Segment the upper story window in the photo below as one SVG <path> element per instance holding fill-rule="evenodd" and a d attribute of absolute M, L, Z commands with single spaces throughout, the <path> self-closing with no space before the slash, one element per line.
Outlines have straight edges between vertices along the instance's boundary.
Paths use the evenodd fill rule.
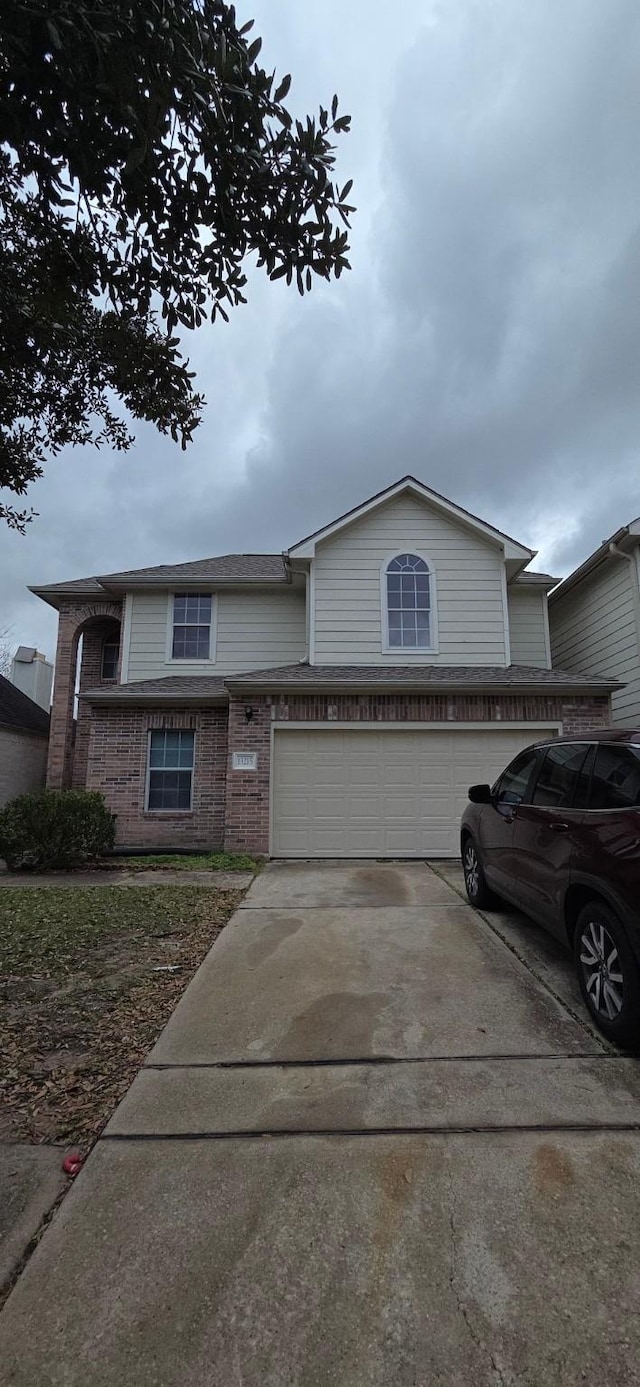
<path fill-rule="evenodd" d="M 393 557 L 386 565 L 385 573 L 384 592 L 386 623 L 386 650 L 396 650 L 431 651 L 435 649 L 435 618 L 433 596 L 433 575 L 427 561 L 414 553 L 406 552 Z"/>
<path fill-rule="evenodd" d="M 119 651 L 119 635 L 117 632 L 108 635 L 105 639 L 102 647 L 101 680 L 113 680 L 117 679 Z"/>
<path fill-rule="evenodd" d="M 190 594 L 175 594 L 173 600 L 173 629 L 171 655 L 173 659 L 196 660 L 208 660 L 211 656 L 212 594 Z"/>

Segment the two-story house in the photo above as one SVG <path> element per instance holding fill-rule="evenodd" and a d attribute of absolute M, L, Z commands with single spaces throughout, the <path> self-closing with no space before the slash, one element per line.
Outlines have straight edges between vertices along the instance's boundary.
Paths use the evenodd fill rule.
<path fill-rule="evenodd" d="M 546 597 L 555 579 L 526 569 L 534 552 L 408 476 L 280 554 L 228 555 L 32 588 L 60 612 L 48 777 L 50 787 L 85 786 L 102 792 L 117 818 L 117 842 L 126 847 L 226 849 L 306 857 L 450 856 L 458 853 L 458 823 L 470 782 L 492 780 L 521 746 L 550 735 L 607 726 L 612 679 L 552 669 Z M 80 635 L 79 713 L 74 721 L 77 656 Z"/>
<path fill-rule="evenodd" d="M 618 530 L 605 541 L 549 595 L 550 628 L 553 659 L 567 669 L 575 672 L 618 680 L 620 685 L 612 694 L 612 724 L 640 728 L 640 519 L 636 519 Z"/>

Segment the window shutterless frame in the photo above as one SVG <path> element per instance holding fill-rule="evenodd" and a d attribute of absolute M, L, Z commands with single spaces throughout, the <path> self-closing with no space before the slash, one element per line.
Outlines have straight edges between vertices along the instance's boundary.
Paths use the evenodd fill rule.
<path fill-rule="evenodd" d="M 203 666 L 215 662 L 217 629 L 217 596 L 210 592 L 168 592 L 165 663 L 182 666 L 192 664 Z"/>
<path fill-rule="evenodd" d="M 101 659 L 101 680 L 107 680 L 116 679 L 117 675 L 119 653 L 120 647 L 120 634 L 109 635 L 103 640 Z"/>
<path fill-rule="evenodd" d="M 437 655 L 438 651 L 438 632 L 436 577 L 433 562 L 421 552 L 407 549 L 390 554 L 382 561 L 380 574 L 382 653 L 400 658 L 403 663 L 407 656 L 412 658 Z M 409 641 L 415 633 L 415 644 L 404 643 L 405 635 Z M 424 643 L 418 644 L 421 634 L 425 636 Z"/>
<path fill-rule="evenodd" d="M 192 812 L 196 747 L 196 732 L 190 729 L 149 729 L 147 744 L 144 812 L 178 814 Z M 169 801 L 183 799 L 184 803 L 156 802 L 165 798 Z M 183 793 L 188 782 L 188 797 Z"/>

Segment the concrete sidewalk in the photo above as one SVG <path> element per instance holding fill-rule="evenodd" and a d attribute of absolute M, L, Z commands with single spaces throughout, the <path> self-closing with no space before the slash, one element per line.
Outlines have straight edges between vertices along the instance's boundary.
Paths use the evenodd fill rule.
<path fill-rule="evenodd" d="M 640 1233 L 640 1078 L 636 1061 L 612 1055 L 433 871 L 424 864 L 272 864 L 257 880 L 198 973 L 38 1248 L 0 1317 L 0 1362 L 10 1384 L 228 1387 L 402 1387 L 640 1383 L 637 1250 Z"/>

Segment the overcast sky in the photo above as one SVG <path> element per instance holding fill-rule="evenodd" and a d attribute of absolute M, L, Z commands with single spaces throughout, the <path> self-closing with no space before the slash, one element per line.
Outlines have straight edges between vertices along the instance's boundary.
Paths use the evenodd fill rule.
<path fill-rule="evenodd" d="M 54 651 L 56 614 L 25 591 L 27 585 L 234 551 L 280 550 L 408 472 L 540 551 L 535 565 L 563 575 L 610 533 L 640 513 L 640 4 L 634 0 L 403 0 L 393 7 L 379 0 L 242 0 L 237 13 L 256 16 L 266 64 L 294 76 L 288 104 L 300 115 L 339 94 L 342 111 L 353 116 L 352 134 L 339 140 L 338 179 L 353 177 L 357 210 L 352 241 L 352 273 L 305 296 L 252 274 L 250 304 L 223 323 L 191 335 L 186 346 L 209 403 L 197 439 L 186 454 L 147 426 L 138 426 L 136 448 L 124 457 L 78 449 L 53 461 L 28 498 L 39 514 L 25 537 L 0 532 L 1 626 L 12 625 L 15 641 Z"/>

